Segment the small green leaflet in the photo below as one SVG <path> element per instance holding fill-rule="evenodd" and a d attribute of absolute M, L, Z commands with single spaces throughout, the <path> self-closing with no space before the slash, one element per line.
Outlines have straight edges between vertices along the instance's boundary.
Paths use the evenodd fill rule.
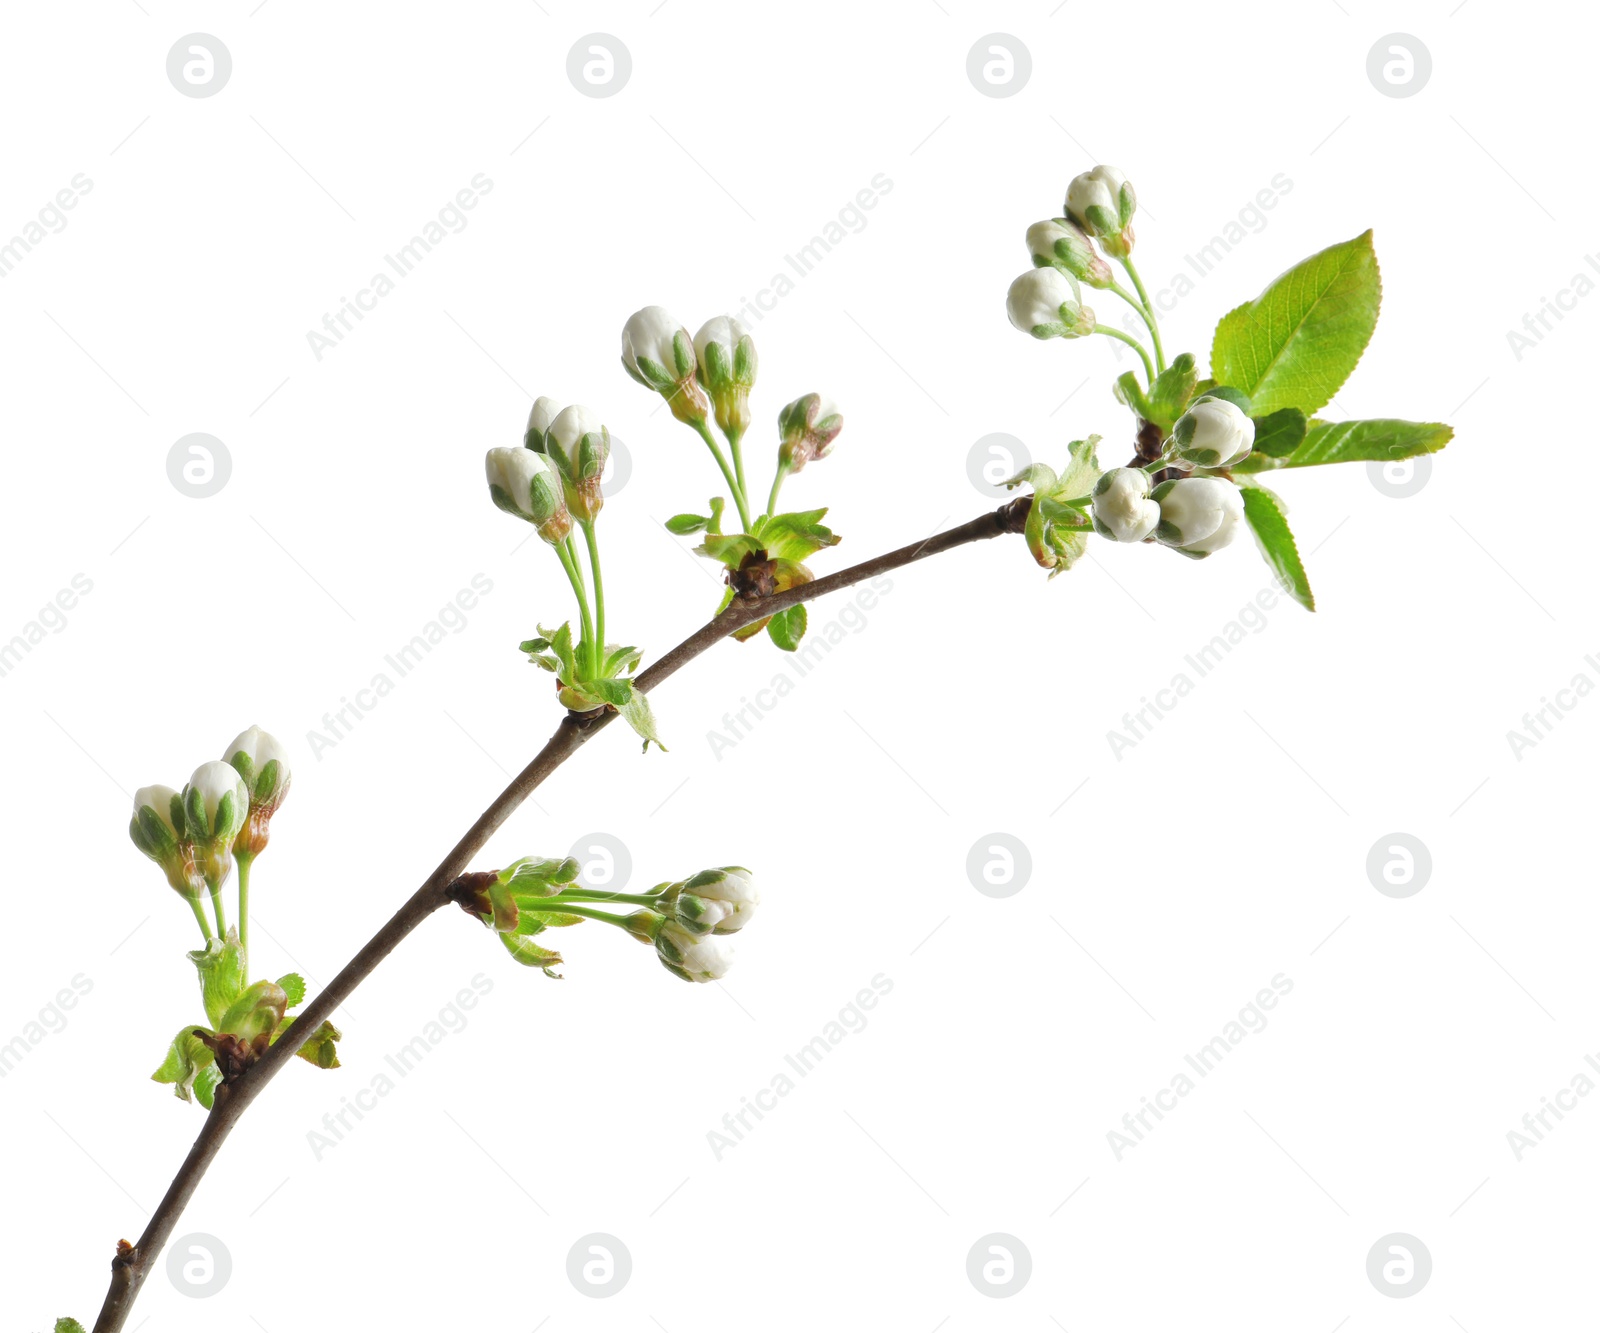
<path fill-rule="evenodd" d="M 302 1003 L 306 994 L 306 986 L 303 978 L 298 973 L 291 973 L 279 978 L 276 984 L 284 991 L 287 998 L 286 1008 L 292 1009 Z"/>
<path fill-rule="evenodd" d="M 564 961 L 558 951 L 546 949 L 536 944 L 529 937 L 500 934 L 498 937 L 510 955 L 523 965 L 541 968 L 547 976 L 557 979 L 562 979 L 553 969 Z"/>
<path fill-rule="evenodd" d="M 767 622 L 767 632 L 773 643 L 785 652 L 793 652 L 797 650 L 807 628 L 807 612 L 804 604 L 797 604 L 787 609 L 776 613 Z"/>
<path fill-rule="evenodd" d="M 1308 610 L 1315 610 L 1314 599 L 1293 535 L 1286 520 L 1283 503 L 1275 494 L 1261 486 L 1252 484 L 1240 487 L 1246 519 L 1252 530 L 1259 548 L 1285 590 Z"/>
<path fill-rule="evenodd" d="M 706 516 L 689 513 L 684 513 L 673 516 L 666 521 L 665 525 L 668 531 L 676 535 L 690 535 L 705 529 L 709 520 Z"/>
<path fill-rule="evenodd" d="M 208 1021 L 215 1027 L 221 1020 L 223 1015 L 245 989 L 247 983 L 244 952 L 239 941 L 236 927 L 230 926 L 225 939 L 212 938 L 203 950 L 189 952 L 188 956 L 197 968 L 201 984 L 203 1002 Z"/>
<path fill-rule="evenodd" d="M 1275 458 L 1281 458 L 1292 454 L 1305 438 L 1307 431 L 1306 415 L 1299 408 L 1289 407 L 1253 419 L 1255 430 L 1254 451 Z"/>
<path fill-rule="evenodd" d="M 1318 253 L 1278 277 L 1255 299 L 1224 315 L 1217 325 L 1211 355 L 1211 372 L 1218 382 L 1238 388 L 1250 396 L 1255 413 L 1266 414 L 1284 407 L 1298 407 L 1309 414 L 1325 406 L 1350 375 L 1372 336 L 1381 298 L 1381 283 L 1370 231 Z"/>

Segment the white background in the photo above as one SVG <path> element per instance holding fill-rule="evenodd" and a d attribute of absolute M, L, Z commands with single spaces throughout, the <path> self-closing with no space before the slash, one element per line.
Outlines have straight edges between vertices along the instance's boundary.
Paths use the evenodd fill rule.
<path fill-rule="evenodd" d="M 1451 421 L 1459 435 L 1410 499 L 1384 495 L 1362 465 L 1281 476 L 1321 609 L 1281 604 L 1138 745 L 1116 757 L 1106 736 L 1270 582 L 1248 543 L 1196 564 L 1154 547 L 1110 548 L 1051 584 L 1012 538 L 913 567 L 859 620 L 841 597 L 812 608 L 813 631 L 847 614 L 857 629 L 731 750 L 712 751 L 723 714 L 794 666 L 765 641 L 714 650 L 655 696 L 668 754 L 646 757 L 614 726 L 508 823 L 478 864 L 564 851 L 597 830 L 627 844 L 637 887 L 730 860 L 756 868 L 766 899 L 724 987 L 679 984 L 641 946 L 596 925 L 569 933 L 563 983 L 520 969 L 470 920 L 443 912 L 403 945 L 341 1013 L 343 1069 L 288 1068 L 234 1134 L 177 1229 L 223 1240 L 233 1277 L 206 1301 L 153 1274 L 130 1328 L 494 1327 L 511 1329 L 1002 1328 L 1502 1329 L 1568 1321 L 1586 1307 L 1596 1223 L 1578 1181 L 1600 1164 L 1600 1096 L 1584 1099 L 1519 1161 L 1506 1137 L 1598 1049 L 1589 763 L 1600 706 L 1590 695 L 1518 760 L 1506 736 L 1596 652 L 1588 524 L 1578 485 L 1600 301 L 1584 298 L 1519 358 L 1506 334 L 1588 269 L 1595 187 L 1560 127 L 1584 123 L 1596 26 L 1573 10 L 1489 0 L 1153 6 L 1033 3 L 313 5 L 100 0 L 11 10 L 0 62 L 8 134 L 0 235 L 19 233 L 78 172 L 93 188 L 0 282 L 5 427 L 2 639 L 82 574 L 93 588 L 0 683 L 8 869 L 0 965 L 0 1044 L 22 1035 L 76 975 L 93 987 L 0 1081 L 9 1204 L 0 1214 L 6 1328 L 97 1311 L 115 1239 L 137 1236 L 202 1120 L 149 1078 L 178 1025 L 199 1019 L 188 912 L 126 840 L 129 793 L 184 776 L 252 722 L 292 747 L 295 786 L 255 876 L 255 971 L 327 980 L 430 869 L 557 721 L 548 683 L 515 650 L 537 622 L 569 614 L 557 564 L 483 493 L 483 449 L 517 442 L 533 394 L 592 403 L 631 451 L 634 474 L 602 516 L 614 636 L 658 654 L 707 616 L 717 582 L 659 520 L 702 504 L 716 482 L 702 446 L 617 367 L 617 330 L 636 306 L 664 302 L 690 327 L 752 298 L 880 172 L 893 188 L 762 320 L 752 470 L 766 474 L 777 408 L 811 388 L 834 395 L 848 422 L 834 455 L 789 484 L 791 501 L 829 505 L 845 544 L 812 562 L 820 573 L 982 512 L 965 467 L 975 440 L 1004 431 L 1049 462 L 1091 430 L 1128 449 L 1112 342 L 1033 344 L 1002 313 L 1028 223 L 1057 212 L 1070 175 L 1109 160 L 1137 183 L 1142 273 L 1160 289 L 1280 174 L 1293 186 L 1164 319 L 1168 351 L 1207 352 L 1214 320 L 1302 256 L 1373 226 L 1386 289 L 1378 334 L 1330 414 Z M 1280 973 L 1294 985 L 1258 1030 L 1119 1161 L 1106 1137 Z M 306 338 L 480 172 L 493 188 L 396 290 L 319 361 Z M 313 755 L 309 734 L 480 573 L 493 592 L 345 738 Z M 881 974 L 893 990 L 720 1161 L 706 1137 Z M 493 987 L 457 1030 L 320 1159 L 308 1138 L 479 975 Z M 634 1271 L 620 1295 L 590 1300 L 566 1278 L 568 1248 L 591 1231 L 622 1239 Z M 197 30 L 227 44 L 233 74 L 215 97 L 181 97 L 164 72 L 168 49 Z M 1367 1251 L 1391 1231 L 1420 1237 L 1434 1260 L 1425 1290 L 1394 1300 L 1367 1280 Z M 1032 77 L 1014 97 L 982 97 L 965 74 L 969 48 L 998 29 L 1028 46 Z M 581 97 L 565 74 L 568 49 L 594 31 L 627 45 L 632 77 L 615 97 Z M 1398 31 L 1429 48 L 1433 76 L 1415 97 L 1383 97 L 1366 77 L 1368 49 Z M 1415 897 L 1383 897 L 1367 877 L 1368 851 L 1396 830 L 1423 840 L 1434 869 Z M 172 443 L 195 431 L 224 441 L 233 473 L 211 499 L 182 495 L 165 470 Z M 967 878 L 968 850 L 997 831 L 1027 845 L 1033 873 L 1014 897 L 984 897 Z M 968 1282 L 968 1249 L 994 1231 L 1028 1246 L 1032 1281 L 1001 1301 Z"/>

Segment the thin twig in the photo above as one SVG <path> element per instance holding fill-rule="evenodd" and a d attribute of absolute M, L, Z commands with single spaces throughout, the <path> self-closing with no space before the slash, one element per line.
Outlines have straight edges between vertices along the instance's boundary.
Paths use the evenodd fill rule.
<path fill-rule="evenodd" d="M 117 1333 L 122 1329 L 142 1286 L 183 1211 L 231 1130 L 262 1089 L 395 947 L 433 913 L 451 901 L 450 888 L 489 839 L 543 781 L 617 715 L 609 712 L 587 715 L 567 714 L 538 754 L 493 801 L 422 885 L 338 974 L 259 1061 L 235 1081 L 217 1088 L 215 1101 L 194 1144 L 135 1246 L 122 1242 L 113 1261 L 110 1287 L 93 1333 Z M 650 691 L 734 631 L 796 604 L 809 601 L 952 549 L 1022 529 L 1032 500 L 1024 496 L 959 526 L 814 581 L 747 604 L 737 601 L 641 673 L 635 682 L 642 691 Z"/>

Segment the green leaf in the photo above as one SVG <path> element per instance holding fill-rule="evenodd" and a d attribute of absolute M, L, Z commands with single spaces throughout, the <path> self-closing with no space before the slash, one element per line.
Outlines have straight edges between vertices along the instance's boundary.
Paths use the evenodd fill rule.
<path fill-rule="evenodd" d="M 1129 406 L 1137 417 L 1143 420 L 1155 420 L 1155 410 L 1146 396 L 1135 371 L 1130 370 L 1119 376 L 1115 382 L 1113 393 L 1118 400 Z"/>
<path fill-rule="evenodd" d="M 273 982 L 263 980 L 252 984 L 234 1002 L 216 1025 L 217 1031 L 235 1036 L 247 1042 L 263 1033 L 276 1033 L 283 1018 L 286 1005 L 286 993 Z"/>
<path fill-rule="evenodd" d="M 68 1317 L 63 1317 L 56 1320 L 53 1333 L 86 1333 L 81 1323 L 75 1319 Z"/>
<path fill-rule="evenodd" d="M 245 955 L 239 941 L 236 927 L 230 926 L 225 939 L 212 938 L 204 949 L 187 953 L 199 973 L 205 1012 L 211 1025 L 216 1028 L 225 1013 L 245 989 L 247 983 Z"/>
<path fill-rule="evenodd" d="M 642 651 L 632 646 L 607 645 L 602 674 L 608 677 L 615 676 L 636 670 L 642 657 Z"/>
<path fill-rule="evenodd" d="M 286 1009 L 293 1009 L 303 1002 L 306 994 L 306 985 L 303 978 L 298 973 L 291 973 L 279 978 L 276 984 L 284 991 L 287 998 Z"/>
<path fill-rule="evenodd" d="M 689 513 L 674 515 L 665 522 L 665 527 L 675 535 L 688 535 L 704 530 L 709 520 L 706 516 Z"/>
<path fill-rule="evenodd" d="M 1164 433 L 1170 433 L 1175 422 L 1183 414 L 1194 394 L 1197 378 L 1194 355 L 1184 352 L 1176 357 L 1171 364 L 1157 376 L 1149 394 L 1144 417 L 1159 426 Z"/>
<path fill-rule="evenodd" d="M 324 1021 L 298 1049 L 296 1055 L 319 1068 L 326 1069 L 340 1068 L 340 1062 L 337 1055 L 336 1044 L 342 1037 L 342 1032 L 329 1021 Z M 273 1038 L 274 1042 L 280 1040 L 298 1020 L 287 1016 L 279 1023 Z"/>
<path fill-rule="evenodd" d="M 542 968 L 546 975 L 556 979 L 561 979 L 552 969 L 564 962 L 558 951 L 546 949 L 533 943 L 527 936 L 503 935 L 498 936 L 508 953 L 522 965 Z"/>
<path fill-rule="evenodd" d="M 1315 610 L 1314 598 L 1280 499 L 1266 488 L 1254 484 L 1241 487 L 1245 515 L 1263 555 L 1286 591 L 1307 610 Z"/>
<path fill-rule="evenodd" d="M 737 569 L 745 556 L 762 548 L 759 541 L 746 533 L 723 535 L 708 533 L 701 545 L 695 548 L 695 552 L 721 562 L 731 569 Z"/>
<path fill-rule="evenodd" d="M 759 539 L 760 548 L 766 551 L 768 559 L 798 561 L 822 549 L 837 545 L 841 539 L 819 521 L 827 512 L 826 507 L 815 510 L 775 515 L 762 524 Z"/>
<path fill-rule="evenodd" d="M 1381 283 L 1370 231 L 1320 252 L 1278 277 L 1255 299 L 1224 315 L 1217 326 L 1211 354 L 1211 372 L 1218 380 L 1250 395 L 1256 412 L 1264 414 L 1292 405 L 1309 413 L 1326 405 L 1350 375 L 1372 335 L 1380 305 Z"/>
<path fill-rule="evenodd" d="M 567 927 L 582 924 L 587 918 L 569 913 L 546 911 L 535 909 L 530 909 L 523 912 L 523 918 L 528 924 L 527 928 L 518 928 L 517 934 L 534 934 L 547 927 Z"/>
<path fill-rule="evenodd" d="M 1289 407 L 1254 419 L 1255 429 L 1254 451 L 1276 458 L 1285 457 L 1293 453 L 1307 435 L 1306 415 L 1298 408 Z"/>
<path fill-rule="evenodd" d="M 558 678 L 565 684 L 572 684 L 577 676 L 572 634 L 570 622 L 562 624 L 554 633 L 549 635 L 550 646 L 561 665 L 562 670 L 558 674 Z"/>
<path fill-rule="evenodd" d="M 620 708 L 628 703 L 632 696 L 633 686 L 627 680 L 611 679 L 597 679 L 584 682 L 583 691 L 597 701 Z"/>
<path fill-rule="evenodd" d="M 212 1093 L 221 1076 L 216 1070 L 214 1053 L 195 1034 L 195 1026 L 191 1024 L 180 1030 L 171 1043 L 163 1064 L 150 1076 L 154 1082 L 173 1084 L 175 1096 L 187 1102 L 197 1100 L 209 1110 Z"/>
<path fill-rule="evenodd" d="M 1343 422 L 1313 422 L 1302 444 L 1282 462 L 1282 466 L 1296 467 L 1358 461 L 1395 461 L 1435 452 L 1445 447 L 1453 436 L 1452 427 L 1439 423 L 1420 423 L 1391 419 L 1372 419 Z"/>
<path fill-rule="evenodd" d="M 773 643 L 786 652 L 796 651 L 807 629 L 807 612 L 804 604 L 797 604 L 787 609 L 776 613 L 767 622 L 767 632 Z"/>
<path fill-rule="evenodd" d="M 630 685 L 631 699 L 619 709 L 622 716 L 643 740 L 643 751 L 647 753 L 652 742 L 664 753 L 667 749 L 660 741 L 656 729 L 656 725 L 647 695 Z"/>
<path fill-rule="evenodd" d="M 560 892 L 562 888 L 576 882 L 580 871 L 578 860 L 570 857 L 562 859 L 548 858 L 535 859 L 530 857 L 520 859 L 500 871 L 498 877 L 501 883 L 509 885 L 516 894 L 523 895 L 552 896 Z"/>

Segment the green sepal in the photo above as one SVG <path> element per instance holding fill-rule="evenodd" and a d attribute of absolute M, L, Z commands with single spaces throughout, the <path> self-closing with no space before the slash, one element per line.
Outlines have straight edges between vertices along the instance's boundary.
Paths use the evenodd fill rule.
<path fill-rule="evenodd" d="M 548 976 L 554 979 L 562 979 L 552 968 L 563 964 L 564 960 L 558 951 L 546 949 L 533 943 L 529 937 L 501 934 L 499 939 L 510 955 L 523 965 L 540 968 Z"/>
<path fill-rule="evenodd" d="M 807 611 L 804 604 L 797 604 L 773 615 L 767 622 L 767 633 L 772 642 L 783 651 L 792 652 L 797 650 L 807 628 Z"/>
<path fill-rule="evenodd" d="M 247 983 L 245 954 L 239 940 L 236 926 L 230 926 L 224 939 L 212 938 L 202 950 L 188 951 L 188 957 L 197 969 L 202 990 L 203 1003 L 208 1020 L 215 1028 L 219 1025 L 224 1015 L 245 990 Z"/>
<path fill-rule="evenodd" d="M 1355 368 L 1373 333 L 1381 300 L 1381 282 L 1370 231 L 1317 253 L 1279 276 L 1256 298 L 1225 314 L 1217 325 L 1211 355 L 1211 374 L 1249 394 L 1262 414 L 1293 405 L 1310 414 L 1326 405 Z"/>
<path fill-rule="evenodd" d="M 1314 598 L 1291 530 L 1287 522 L 1283 503 L 1275 494 L 1258 484 L 1252 483 L 1240 487 L 1245 516 L 1263 556 L 1274 572 L 1284 590 L 1308 610 L 1315 610 Z"/>
<path fill-rule="evenodd" d="M 195 1026 L 191 1024 L 180 1030 L 171 1043 L 163 1064 L 150 1076 L 154 1082 L 173 1084 L 175 1096 L 187 1102 L 197 1101 L 208 1110 L 212 1105 L 214 1090 L 222 1077 L 215 1067 L 214 1053 L 195 1034 Z"/>

